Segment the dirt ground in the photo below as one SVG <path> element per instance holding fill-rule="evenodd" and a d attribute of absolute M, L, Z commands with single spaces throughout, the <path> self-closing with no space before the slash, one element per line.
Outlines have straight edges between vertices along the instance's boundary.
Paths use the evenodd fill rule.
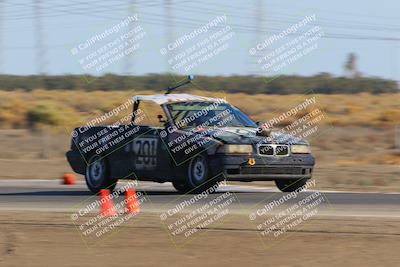
<path fill-rule="evenodd" d="M 174 245 L 165 229 L 161 225 L 158 214 L 141 214 L 127 222 L 107 237 L 101 237 L 94 247 L 85 243 L 77 229 L 69 218 L 70 214 L 56 213 L 27 213 L 2 211 L 0 215 L 0 266 L 8 266 L 161 266 L 309 266 L 397 266 L 400 261 L 400 242 L 399 219 L 353 218 L 348 217 L 320 218 L 313 218 L 302 227 L 289 232 L 283 240 L 271 240 L 266 244 L 255 229 L 250 227 L 245 217 L 237 215 L 230 215 L 226 222 L 217 227 L 201 230 L 205 233 L 182 247 Z"/>

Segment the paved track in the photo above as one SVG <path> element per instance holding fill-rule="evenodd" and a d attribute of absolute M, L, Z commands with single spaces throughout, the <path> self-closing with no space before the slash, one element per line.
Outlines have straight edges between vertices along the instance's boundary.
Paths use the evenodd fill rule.
<path fill-rule="evenodd" d="M 0 210 L 22 211 L 27 210 L 65 212 L 74 212 L 99 198 L 90 194 L 83 183 L 79 182 L 74 186 L 61 185 L 59 181 L 49 180 L 0 180 Z M 400 218 L 400 193 L 391 193 L 385 194 L 377 193 L 320 191 L 325 201 L 320 204 L 319 215 L 324 216 L 358 216 Z M 230 191 L 237 201 L 232 205 L 231 212 L 248 214 L 257 210 L 272 201 L 281 199 L 287 194 L 279 192 L 275 187 L 255 187 L 246 184 L 241 186 L 229 185 L 221 187 L 217 193 L 197 201 L 192 208 L 206 203 L 212 199 L 220 196 Z M 143 212 L 163 212 L 174 207 L 180 203 L 190 200 L 194 195 L 178 195 L 169 183 L 163 184 L 140 182 L 136 190 L 145 194 L 146 200 L 142 205 Z M 318 191 L 311 191 L 301 192 L 297 200 L 309 196 Z M 279 207 L 283 208 L 293 204 L 297 201 L 291 198 Z M 123 200 L 122 195 L 114 201 Z M 123 186 L 126 182 L 120 182 L 119 187 Z"/>

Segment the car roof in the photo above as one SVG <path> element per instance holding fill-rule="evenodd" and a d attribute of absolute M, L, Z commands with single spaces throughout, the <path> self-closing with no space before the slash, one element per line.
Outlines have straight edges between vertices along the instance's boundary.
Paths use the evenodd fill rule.
<path fill-rule="evenodd" d="M 138 101 L 151 101 L 156 103 L 160 105 L 167 103 L 178 102 L 203 101 L 202 102 L 206 101 L 215 102 L 226 102 L 224 99 L 220 98 L 214 98 L 199 96 L 187 94 L 169 94 L 165 95 L 138 95 L 133 98 L 135 102 Z"/>

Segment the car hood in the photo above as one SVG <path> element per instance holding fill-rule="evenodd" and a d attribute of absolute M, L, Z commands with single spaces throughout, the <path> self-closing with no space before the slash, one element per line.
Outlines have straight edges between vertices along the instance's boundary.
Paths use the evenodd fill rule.
<path fill-rule="evenodd" d="M 227 144 L 243 144 L 266 143 L 291 144 L 307 144 L 307 142 L 301 139 L 288 134 L 286 134 L 279 132 L 272 132 L 270 137 L 256 135 L 258 128 L 244 127 L 220 127 L 216 128 L 205 128 L 197 129 L 196 131 L 203 134 L 203 135 L 220 141 Z"/>

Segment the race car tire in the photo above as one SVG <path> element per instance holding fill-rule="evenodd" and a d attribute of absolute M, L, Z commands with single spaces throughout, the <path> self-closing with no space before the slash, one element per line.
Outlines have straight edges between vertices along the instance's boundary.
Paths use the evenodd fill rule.
<path fill-rule="evenodd" d="M 179 193 L 183 193 L 183 194 L 188 192 L 189 190 L 189 188 L 186 182 L 184 181 L 173 181 L 172 183 L 174 187 Z"/>
<path fill-rule="evenodd" d="M 173 185 L 178 192 L 183 193 L 200 193 L 212 187 L 215 189 L 218 187 L 218 183 L 216 179 L 211 179 L 211 173 L 208 162 L 206 154 L 199 154 L 191 159 L 183 165 L 183 169 L 177 174 L 177 179 L 173 181 Z"/>
<path fill-rule="evenodd" d="M 308 179 L 292 179 L 288 180 L 275 180 L 276 185 L 280 191 L 285 192 L 292 192 L 297 190 L 306 184 L 306 183 Z"/>
<path fill-rule="evenodd" d="M 207 190 L 212 187 L 217 188 L 218 186 L 216 179 L 212 179 L 208 161 L 206 154 L 199 154 L 190 160 L 188 165 L 187 174 L 187 184 L 191 192 L 196 193 L 200 193 Z"/>
<path fill-rule="evenodd" d="M 108 189 L 112 192 L 115 188 L 118 181 L 114 179 L 110 179 L 109 174 L 108 161 L 104 158 L 102 158 L 98 155 L 93 155 L 89 158 L 85 173 L 85 178 L 86 184 L 88 188 L 92 193 L 96 194 L 102 189 Z"/>

